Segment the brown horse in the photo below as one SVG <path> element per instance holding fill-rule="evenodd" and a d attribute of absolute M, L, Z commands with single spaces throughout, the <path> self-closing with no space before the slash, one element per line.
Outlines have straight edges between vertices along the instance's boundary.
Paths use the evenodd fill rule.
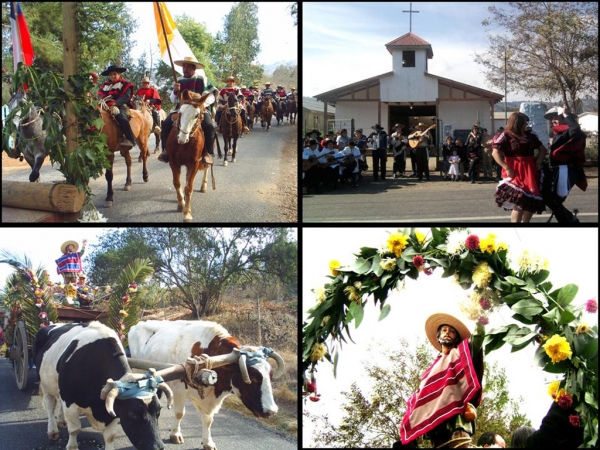
<path fill-rule="evenodd" d="M 270 96 L 266 96 L 263 100 L 260 113 L 261 117 L 261 127 L 265 127 L 266 122 L 266 130 L 264 131 L 269 131 L 272 116 L 274 112 L 273 100 Z"/>
<path fill-rule="evenodd" d="M 221 117 L 219 128 L 223 136 L 224 144 L 224 156 L 223 165 L 225 166 L 229 165 L 227 159 L 229 152 L 232 152 L 232 162 L 236 162 L 237 145 L 237 141 L 242 130 L 242 118 L 238 109 L 238 101 L 234 93 L 230 93 L 228 97 L 228 101 L 226 108 Z"/>
<path fill-rule="evenodd" d="M 288 108 L 290 124 L 295 124 L 296 120 L 297 112 L 297 96 L 293 95 L 295 96 L 291 97 L 288 103 Z"/>
<path fill-rule="evenodd" d="M 104 123 L 101 132 L 107 135 L 107 144 L 111 153 L 108 159 L 110 162 L 110 169 L 106 169 L 105 176 L 108 185 L 106 201 L 106 207 L 111 207 L 113 203 L 113 191 L 112 187 L 113 173 L 114 153 L 118 151 L 124 156 L 127 168 L 127 176 L 124 190 L 129 191 L 132 183 L 131 178 L 131 160 L 130 149 L 124 149 L 119 146 L 124 137 L 122 131 L 110 113 L 104 109 L 108 109 L 105 102 L 101 102 L 101 113 Z M 132 131 L 140 148 L 143 164 L 143 168 L 142 173 L 144 182 L 148 181 L 149 177 L 146 164 L 148 155 L 148 150 L 147 146 L 149 133 L 146 122 L 141 112 L 132 109 L 130 112 L 132 117 L 129 121 Z"/>
<path fill-rule="evenodd" d="M 253 102 L 247 101 L 246 104 L 247 121 L 249 129 L 253 130 L 253 126 L 255 119 L 256 108 Z"/>
<path fill-rule="evenodd" d="M 207 181 L 208 170 L 209 165 L 202 162 L 202 155 L 204 144 L 204 137 L 201 125 L 203 115 L 202 106 L 209 94 L 200 95 L 184 89 L 181 95 L 181 106 L 178 114 L 173 116 L 174 125 L 167 139 L 166 147 L 173 176 L 173 184 L 177 193 L 178 211 L 183 211 L 185 222 L 192 222 L 191 207 L 191 198 L 194 180 L 198 170 L 204 170 L 203 189 Z M 186 180 L 185 195 L 182 191 L 180 179 L 182 165 L 186 167 Z M 213 190 L 214 188 L 214 177 L 213 179 Z"/>

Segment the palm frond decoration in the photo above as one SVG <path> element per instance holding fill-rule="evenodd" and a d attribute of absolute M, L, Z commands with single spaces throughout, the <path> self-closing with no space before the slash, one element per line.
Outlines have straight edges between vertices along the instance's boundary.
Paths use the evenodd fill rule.
<path fill-rule="evenodd" d="M 44 267 L 40 265 L 34 272 L 32 268 L 32 261 L 25 255 L 20 257 L 3 249 L 0 253 L 0 263 L 10 264 L 15 270 L 6 280 L 2 294 L 3 302 L 9 309 L 10 317 L 6 335 L 10 345 L 14 332 L 14 327 L 19 320 L 23 321 L 25 325 L 29 342 L 33 342 L 35 336 L 40 328 L 58 320 L 58 315 L 53 299 L 52 285 Z"/>
<path fill-rule="evenodd" d="M 108 326 L 116 331 L 123 343 L 124 347 L 127 347 L 127 336 L 129 329 L 139 321 L 140 310 L 139 306 L 142 300 L 142 290 L 138 286 L 145 282 L 154 272 L 149 259 L 143 258 L 139 258 L 134 260 L 129 264 L 123 268 L 113 288 L 108 307 Z"/>

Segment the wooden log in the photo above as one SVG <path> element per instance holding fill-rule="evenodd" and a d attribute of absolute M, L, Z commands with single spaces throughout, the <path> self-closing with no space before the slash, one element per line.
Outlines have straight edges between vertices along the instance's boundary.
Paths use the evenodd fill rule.
<path fill-rule="evenodd" d="M 2 205 L 10 207 L 65 213 L 74 213 L 78 212 L 82 209 L 85 198 L 85 193 L 73 185 L 62 184 L 37 183 L 13 181 L 2 181 Z"/>

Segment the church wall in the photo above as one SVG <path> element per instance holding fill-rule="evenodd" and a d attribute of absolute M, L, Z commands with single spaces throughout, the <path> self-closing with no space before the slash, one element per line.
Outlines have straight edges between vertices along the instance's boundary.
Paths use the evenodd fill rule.
<path fill-rule="evenodd" d="M 378 116 L 377 110 L 378 106 L 378 102 L 363 102 L 340 102 L 336 104 L 336 120 L 345 119 L 355 119 L 355 129 L 362 128 L 365 134 L 370 135 L 371 127 L 374 126 Z"/>
<path fill-rule="evenodd" d="M 426 52 L 423 48 L 415 51 L 415 67 L 402 67 L 402 50 L 395 50 L 393 53 L 393 75 L 380 78 L 381 94 L 381 100 L 387 102 L 412 102 L 435 101 L 438 96 L 438 83 L 436 79 L 424 76 L 426 69 Z"/>
<path fill-rule="evenodd" d="M 448 102 L 440 101 L 438 110 L 438 114 L 444 125 L 452 124 L 453 130 L 460 129 L 471 129 L 478 118 L 481 127 L 486 128 L 491 134 L 492 126 L 490 115 L 490 107 L 488 101 L 454 101 Z M 479 111 L 479 116 L 476 115 Z"/>

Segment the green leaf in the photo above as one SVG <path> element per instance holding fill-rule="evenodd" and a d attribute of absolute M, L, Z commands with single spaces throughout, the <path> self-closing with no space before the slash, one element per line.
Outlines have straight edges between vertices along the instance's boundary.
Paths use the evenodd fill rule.
<path fill-rule="evenodd" d="M 538 314 L 544 310 L 543 306 L 541 305 L 539 301 L 531 299 L 523 299 L 512 305 L 511 308 L 513 311 L 526 317 L 530 317 L 534 315 Z"/>
<path fill-rule="evenodd" d="M 411 263 L 412 263 L 414 257 L 418 254 L 413 247 L 409 247 L 402 252 L 401 257 L 404 261 Z"/>
<path fill-rule="evenodd" d="M 590 360 L 596 356 L 598 351 L 598 339 L 592 339 L 586 343 L 584 347 L 581 356 L 585 358 L 586 359 Z"/>
<path fill-rule="evenodd" d="M 547 279 L 550 273 L 548 270 L 540 270 L 540 272 L 531 276 L 532 280 L 538 285 L 542 283 L 543 281 Z"/>
<path fill-rule="evenodd" d="M 373 260 L 371 270 L 372 272 L 379 277 L 383 274 L 384 270 L 382 266 L 381 268 L 380 261 L 381 263 L 381 258 L 379 254 L 378 254 L 373 257 Z"/>
<path fill-rule="evenodd" d="M 594 397 L 592 393 L 588 392 L 585 393 L 584 402 L 593 407 L 597 410 L 598 409 L 598 405 L 597 401 Z"/>
<path fill-rule="evenodd" d="M 515 338 L 508 342 L 510 345 L 515 346 L 519 346 L 523 344 L 527 344 L 534 340 L 537 335 L 538 334 L 534 332 L 530 332 L 530 333 L 524 336 Z"/>
<path fill-rule="evenodd" d="M 336 349 L 334 354 L 333 365 L 333 370 L 334 378 L 337 378 L 337 365 L 339 356 L 339 352 L 337 348 Z"/>
<path fill-rule="evenodd" d="M 387 273 L 381 278 L 380 283 L 381 287 L 384 287 L 386 283 L 392 276 L 392 274 L 391 273 Z"/>
<path fill-rule="evenodd" d="M 501 297 L 501 300 L 510 306 L 519 301 L 530 296 L 531 295 L 527 292 L 523 291 L 519 291 L 512 294 L 506 295 L 508 296 Z"/>
<path fill-rule="evenodd" d="M 573 301 L 576 295 L 578 290 L 578 286 L 574 284 L 569 284 L 559 289 L 557 301 L 560 305 L 564 307 Z"/>
<path fill-rule="evenodd" d="M 358 258 L 353 264 L 352 266 L 352 270 L 357 273 L 359 274 L 363 274 L 368 273 L 371 267 L 371 262 L 362 258 Z"/>
<path fill-rule="evenodd" d="M 367 259 L 372 257 L 378 254 L 378 252 L 376 248 L 366 247 L 361 247 L 360 251 L 360 255 L 356 256 L 361 256 Z"/>
<path fill-rule="evenodd" d="M 505 279 L 508 282 L 515 285 L 523 286 L 527 284 L 526 282 L 518 278 L 511 276 L 506 276 Z"/>
<path fill-rule="evenodd" d="M 550 359 L 542 346 L 539 346 L 534 355 L 534 362 L 538 365 L 542 367 L 545 367 L 550 361 Z"/>
<path fill-rule="evenodd" d="M 358 328 L 363 319 L 364 315 L 364 311 L 362 305 L 352 302 L 349 307 L 349 310 L 355 320 L 355 328 Z"/>
<path fill-rule="evenodd" d="M 391 309 L 391 306 L 388 304 L 381 309 L 381 312 L 378 321 L 380 321 L 387 317 Z"/>
<path fill-rule="evenodd" d="M 575 320 L 575 316 L 572 312 L 567 309 L 563 310 L 565 311 L 560 311 L 560 319 L 559 324 L 563 325 L 567 324 Z"/>
<path fill-rule="evenodd" d="M 427 258 L 425 258 L 429 261 L 433 261 L 437 263 L 442 267 L 444 268 L 448 268 L 450 267 L 450 263 L 449 261 L 444 259 L 440 259 L 429 257 Z"/>

